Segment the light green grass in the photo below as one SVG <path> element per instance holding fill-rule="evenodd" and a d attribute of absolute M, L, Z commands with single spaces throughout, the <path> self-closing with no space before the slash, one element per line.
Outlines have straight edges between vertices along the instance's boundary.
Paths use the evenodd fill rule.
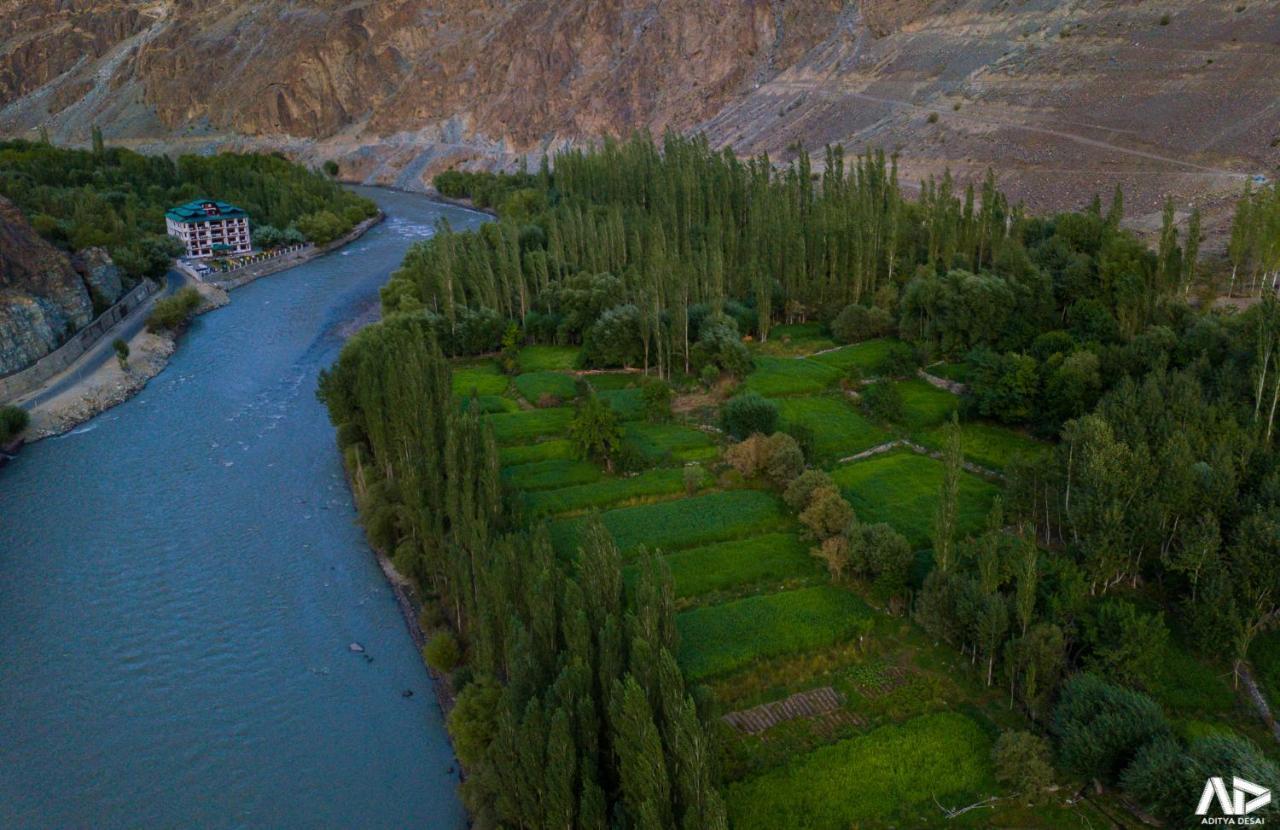
<path fill-rule="evenodd" d="M 521 372 L 557 371 L 570 370 L 574 368 L 579 351 L 578 347 L 568 346 L 540 346 L 536 345 L 524 347 L 520 351 L 517 358 L 517 365 Z"/>
<path fill-rule="evenodd" d="M 956 395 L 933 386 L 919 378 L 896 382 L 903 404 L 903 414 L 901 424 L 911 430 L 925 430 L 942 424 L 950 419 L 953 413 L 958 410 L 960 400 Z"/>
<path fill-rule="evenodd" d="M 507 483 L 522 490 L 544 490 L 590 484 L 597 481 L 602 477 L 598 467 L 590 462 L 567 459 L 554 459 L 528 463 L 507 467 L 502 470 L 502 478 Z"/>
<path fill-rule="evenodd" d="M 562 435 L 566 430 L 573 416 L 573 409 L 566 407 L 559 407 L 498 414 L 487 416 L 493 427 L 495 438 L 501 444 L 524 444 L 541 437 Z"/>
<path fill-rule="evenodd" d="M 825 585 L 772 594 L 750 597 L 719 605 L 700 607 L 677 615 L 677 625 L 680 635 L 679 661 L 690 681 L 726 674 L 760 659 L 800 653 L 846 641 L 869 631 L 872 625 L 872 611 L 851 591 Z"/>
<path fill-rule="evenodd" d="M 504 466 L 511 466 L 520 465 L 543 461 L 570 459 L 575 458 L 575 451 L 570 441 L 566 439 L 552 439 L 535 443 L 501 447 L 499 451 L 500 461 Z"/>
<path fill-rule="evenodd" d="M 482 396 L 494 396 L 503 394 L 509 386 L 509 378 L 500 372 L 496 364 L 491 361 L 485 363 L 457 366 L 453 367 L 451 373 L 452 390 L 454 395 L 460 397 L 470 397 L 473 393 Z"/>
<path fill-rule="evenodd" d="M 891 346 L 898 341 L 884 338 L 878 338 L 843 347 L 837 350 L 813 356 L 812 360 L 837 369 L 842 373 L 851 366 L 857 366 L 865 376 L 873 375 L 878 366 L 887 354 Z"/>
<path fill-rule="evenodd" d="M 823 573 L 820 564 L 809 552 L 811 544 L 802 540 L 795 533 L 772 533 L 745 539 L 722 542 L 670 554 L 667 558 L 678 598 L 693 597 L 746 585 L 770 583 Z"/>
<path fill-rule="evenodd" d="M 807 427 L 813 434 L 815 459 L 809 460 L 829 461 L 850 455 L 883 443 L 891 438 L 890 433 L 861 415 L 843 398 L 832 396 L 779 398 L 780 426 L 784 428 L 790 422 Z"/>
<path fill-rule="evenodd" d="M 755 347 L 760 354 L 787 355 L 801 355 L 832 348 L 837 345 L 824 330 L 822 323 L 812 322 L 808 323 L 774 326 L 770 328 L 768 341 Z"/>
<path fill-rule="evenodd" d="M 975 721 L 958 713 L 946 712 L 920 716 L 901 725 L 883 726 L 871 732 L 824 747 L 754 779 L 730 785 L 726 797 L 732 826 L 737 830 L 839 830 L 870 826 L 928 827 L 944 825 L 934 800 L 953 808 L 977 801 L 995 791 L 990 761 L 991 741 Z"/>
<path fill-rule="evenodd" d="M 597 396 L 609 405 L 622 421 L 631 421 L 643 418 L 645 414 L 645 404 L 641 390 L 637 388 L 616 389 L 600 391 Z"/>
<path fill-rule="evenodd" d="M 791 522 L 782 504 L 772 495 L 756 490 L 734 490 L 648 505 L 613 509 L 601 514 L 601 519 L 622 552 L 629 555 L 642 545 L 666 552 L 732 539 L 748 537 L 787 528 Z M 574 556 L 585 516 L 551 522 L 550 533 L 556 550 L 563 555 Z"/>
<path fill-rule="evenodd" d="M 759 355 L 755 359 L 755 369 L 745 380 L 742 388 L 768 397 L 809 394 L 821 391 L 836 382 L 841 376 L 840 370 L 810 358 L 800 359 Z"/>
<path fill-rule="evenodd" d="M 685 490 L 682 468 L 659 468 L 633 476 L 618 478 L 601 478 L 590 483 L 526 494 L 525 503 L 532 515 L 554 515 L 596 508 L 605 508 L 629 500 L 679 494 Z M 709 484 L 709 476 L 703 471 L 701 485 Z"/>
<path fill-rule="evenodd" d="M 835 468 L 831 473 L 853 507 L 860 521 L 867 523 L 886 522 L 902 533 L 918 548 L 929 547 L 938 497 L 944 474 L 944 463 L 908 450 L 896 450 Z M 962 472 L 959 487 L 957 527 L 959 538 L 980 532 L 999 488 L 971 474 Z"/>
<path fill-rule="evenodd" d="M 623 426 L 623 441 L 632 445 L 646 458 L 654 462 L 677 461 L 685 462 L 706 460 L 717 456 L 718 449 L 711 436 L 699 430 L 677 424 L 628 423 Z"/>
<path fill-rule="evenodd" d="M 540 371 L 518 375 L 514 380 L 516 388 L 525 399 L 532 403 L 538 403 L 542 396 L 547 395 L 557 398 L 562 402 L 572 401 L 576 395 L 576 387 L 572 375 L 550 371 Z"/>
<path fill-rule="evenodd" d="M 1036 457 L 1050 451 L 1049 445 L 1004 427 L 985 423 L 974 422 L 960 424 L 962 450 L 965 457 L 975 463 L 991 469 L 1002 470 L 1017 456 Z M 941 450 L 945 447 L 945 426 L 914 434 L 912 440 L 930 449 Z"/>

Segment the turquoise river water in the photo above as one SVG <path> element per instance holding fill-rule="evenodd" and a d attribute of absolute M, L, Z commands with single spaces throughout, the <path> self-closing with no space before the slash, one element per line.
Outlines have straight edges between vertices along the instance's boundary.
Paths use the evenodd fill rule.
<path fill-rule="evenodd" d="M 427 237 L 440 217 L 457 228 L 476 225 L 483 216 L 407 194 L 369 189 L 388 220 L 340 251 L 236 290 L 230 306 L 196 320 L 168 367 L 141 394 L 67 435 L 29 446 L 0 473 L 0 828 L 459 828 L 466 821 L 456 795 L 455 764 L 426 671 L 355 517 L 326 414 L 314 393 L 318 372 L 332 363 L 353 328 L 377 313 L 377 291 L 413 241 Z"/>

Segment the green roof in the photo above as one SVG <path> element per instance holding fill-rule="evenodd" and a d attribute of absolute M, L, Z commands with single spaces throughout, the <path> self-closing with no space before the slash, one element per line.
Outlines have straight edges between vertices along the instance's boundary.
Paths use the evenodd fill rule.
<path fill-rule="evenodd" d="M 180 206 L 172 208 L 166 211 L 166 216 L 176 222 L 185 224 L 230 219 L 248 218 L 248 214 L 242 209 L 225 202 L 208 199 L 197 199 Z"/>

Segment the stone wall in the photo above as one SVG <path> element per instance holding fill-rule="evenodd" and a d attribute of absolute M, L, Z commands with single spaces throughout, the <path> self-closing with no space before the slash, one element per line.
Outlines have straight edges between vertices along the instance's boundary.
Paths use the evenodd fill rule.
<path fill-rule="evenodd" d="M 150 280 L 144 280 L 110 308 L 71 337 L 66 343 L 25 369 L 0 378 L 0 402 L 10 401 L 35 389 L 55 375 L 65 370 L 101 339 L 105 334 L 160 287 Z"/>

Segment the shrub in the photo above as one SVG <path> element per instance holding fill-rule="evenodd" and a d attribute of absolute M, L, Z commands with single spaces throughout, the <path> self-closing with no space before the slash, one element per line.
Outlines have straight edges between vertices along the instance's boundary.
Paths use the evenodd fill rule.
<path fill-rule="evenodd" d="M 760 474 L 764 466 L 765 460 L 765 437 L 757 433 L 727 448 L 724 455 L 725 461 L 744 477 L 752 478 Z"/>
<path fill-rule="evenodd" d="M 337 177 L 340 171 L 339 165 L 335 160 L 329 159 L 323 163 L 322 168 L 325 173 L 331 177 Z"/>
<path fill-rule="evenodd" d="M 1099 604 L 1094 613 L 1085 619 L 1083 640 L 1089 651 L 1085 663 L 1088 667 L 1113 680 L 1128 685 L 1146 686 L 1159 669 L 1165 654 L 1169 633 L 1161 613 L 1143 614 L 1131 603 L 1124 600 L 1110 599 Z"/>
<path fill-rule="evenodd" d="M 24 431 L 28 426 L 30 419 L 29 414 L 24 410 L 15 406 L 0 407 L 0 444 L 7 444 Z"/>
<path fill-rule="evenodd" d="M 457 758 L 462 764 L 470 766 L 479 763 L 497 731 L 496 721 L 503 688 L 490 677 L 482 677 L 469 684 L 458 694 L 455 704 L 448 717 L 447 726 Z"/>
<path fill-rule="evenodd" d="M 868 413 L 874 417 L 884 421 L 894 422 L 901 420 L 904 410 L 902 395 L 900 390 L 896 384 L 888 380 L 879 380 L 865 387 L 861 394 L 861 400 Z"/>
<path fill-rule="evenodd" d="M 152 332 L 165 331 L 177 331 L 184 327 L 201 302 L 200 293 L 193 287 L 188 286 L 169 296 L 156 301 L 146 323 L 147 329 Z"/>
<path fill-rule="evenodd" d="M 692 358 L 695 364 L 703 367 L 712 366 L 735 377 L 743 378 L 751 371 L 753 363 L 750 353 L 741 339 L 737 325 L 734 319 L 723 314 L 710 317 L 702 323 L 699 330 L 698 339 L 692 350 Z"/>
<path fill-rule="evenodd" d="M 423 648 L 423 656 L 428 666 L 440 673 L 447 674 L 455 669 L 461 661 L 461 651 L 457 640 L 451 631 L 443 630 L 433 636 Z"/>
<path fill-rule="evenodd" d="M 1146 744 L 1172 733 L 1159 705 L 1147 695 L 1110 684 L 1093 674 L 1081 674 L 1072 678 L 1065 684 L 1059 701 L 1053 712 L 1052 730 L 1059 742 L 1059 757 L 1068 771 L 1085 778 L 1097 778 L 1112 784 Z"/>
<path fill-rule="evenodd" d="M 894 598 L 905 591 L 911 567 L 914 561 L 914 552 L 909 540 L 886 523 L 868 524 L 851 523 L 845 532 L 848 537 L 850 563 L 858 576 L 875 580 L 876 586 Z"/>
<path fill-rule="evenodd" d="M 843 309 L 831 323 L 831 329 L 834 339 L 843 344 L 849 344 L 886 335 L 892 330 L 893 321 L 888 312 L 881 308 L 852 304 Z"/>
<path fill-rule="evenodd" d="M 879 362 L 877 369 L 878 373 L 884 376 L 898 378 L 914 375 L 919 365 L 915 351 L 909 346 L 903 343 L 892 343 Z"/>
<path fill-rule="evenodd" d="M 683 478 L 684 488 L 687 495 L 694 495 L 700 488 L 706 474 L 700 465 L 693 464 L 685 467 L 683 471 Z"/>
<path fill-rule="evenodd" d="M 786 433 L 777 432 L 765 440 L 764 465 L 766 474 L 772 482 L 780 486 L 785 486 L 798 477 L 805 469 L 804 455 L 797 441 Z"/>
<path fill-rule="evenodd" d="M 699 377 L 703 385 L 708 389 L 712 388 L 719 379 L 720 373 L 718 367 L 712 364 L 708 364 L 700 370 Z"/>
<path fill-rule="evenodd" d="M 783 495 L 784 501 L 791 510 L 798 513 L 806 508 L 811 500 L 813 493 L 820 489 L 836 489 L 836 484 L 829 474 L 821 470 L 811 469 L 805 471 L 788 485 Z"/>
<path fill-rule="evenodd" d="M 621 444 L 621 432 L 616 415 L 611 408 L 595 395 L 589 395 L 578 406 L 568 428 L 569 439 L 574 443 L 580 457 L 603 461 L 608 469 L 612 470 L 613 459 Z"/>
<path fill-rule="evenodd" d="M 1028 731 L 1006 731 L 1001 734 L 993 747 L 992 758 L 997 781 L 1019 794 L 1025 796 L 1032 795 L 1051 785 L 1053 781 L 1053 770 L 1048 742 L 1043 738 Z"/>
<path fill-rule="evenodd" d="M 771 434 L 775 431 L 778 420 L 778 407 L 776 403 L 754 393 L 747 393 L 730 399 L 723 407 L 721 413 L 721 423 L 724 430 L 734 437 L 741 440 L 754 433 Z"/>
<path fill-rule="evenodd" d="M 673 394 L 670 385 L 661 380 L 653 379 L 646 383 L 642 388 L 641 394 L 644 402 L 644 412 L 646 420 L 652 423 L 659 423 L 671 420 L 671 406 Z"/>
<path fill-rule="evenodd" d="M 811 538 L 821 542 L 842 532 L 854 518 L 853 509 L 835 487 L 817 489 L 812 493 L 808 504 L 798 517 L 801 523 L 806 529 Z"/>
<path fill-rule="evenodd" d="M 1189 815 L 1188 796 L 1200 793 L 1210 777 L 1227 775 L 1240 777 L 1275 792 L 1280 786 L 1280 769 L 1249 740 L 1231 735 L 1220 734 L 1197 738 L 1184 750 L 1174 738 L 1168 736 L 1152 741 L 1142 748 L 1123 774 L 1121 782 L 1127 793 L 1171 827 L 1200 827 L 1200 818 Z M 1264 821 L 1280 817 L 1280 806 L 1271 803 L 1250 815 Z M 1212 806 L 1215 815 L 1218 804 Z"/>

